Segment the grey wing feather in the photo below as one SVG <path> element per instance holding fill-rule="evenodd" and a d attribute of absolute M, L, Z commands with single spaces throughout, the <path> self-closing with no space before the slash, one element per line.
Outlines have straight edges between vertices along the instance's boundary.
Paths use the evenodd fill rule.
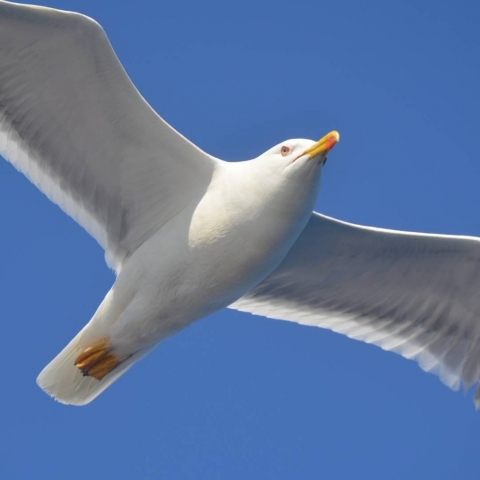
<path fill-rule="evenodd" d="M 92 19 L 79 14 L 0 1 L 0 154 L 22 172 L 55 203 L 93 235 L 106 250 L 107 262 L 119 269 L 123 261 L 144 241 L 190 202 L 197 201 L 208 187 L 215 163 L 214 159 L 189 142 L 159 117 L 139 94 L 118 61 L 102 28 Z"/>
<path fill-rule="evenodd" d="M 364 227 L 343 222 L 314 213 L 305 229 L 280 266 L 254 289 L 230 307 L 272 318 L 294 321 L 302 324 L 323 327 L 398 353 L 407 358 L 417 360 L 424 370 L 438 374 L 443 382 L 455 390 L 462 384 L 467 388 L 480 381 L 480 238 L 419 234 Z M 480 403 L 477 389 L 477 408 Z"/>

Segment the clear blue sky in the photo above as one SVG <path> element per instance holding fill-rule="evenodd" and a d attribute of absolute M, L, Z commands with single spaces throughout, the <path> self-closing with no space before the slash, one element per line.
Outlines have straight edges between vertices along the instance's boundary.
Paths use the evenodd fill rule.
<path fill-rule="evenodd" d="M 411 479 L 434 480 L 472 478 L 480 471 L 480 414 L 475 414 L 470 396 L 450 392 L 438 379 L 396 355 L 326 331 L 224 310 L 200 322 L 165 342 L 87 408 L 65 407 L 48 398 L 35 384 L 36 375 L 85 324 L 113 282 L 113 274 L 106 268 L 100 246 L 5 162 L 0 162 L 0 299 L 3 372 L 0 423 L 0 478 L 9 479 L 239 479 Z M 209 153 L 229 161 L 254 157 L 278 142 L 291 137 L 318 138 L 332 129 L 340 130 L 342 141 L 330 154 L 316 210 L 352 222 L 392 228 L 480 236 L 480 94 L 480 3 L 473 1 L 366 0 L 214 1 L 149 1 L 44 0 L 46 5 L 89 14 L 104 26 L 122 62 L 144 96 L 167 121 Z"/>

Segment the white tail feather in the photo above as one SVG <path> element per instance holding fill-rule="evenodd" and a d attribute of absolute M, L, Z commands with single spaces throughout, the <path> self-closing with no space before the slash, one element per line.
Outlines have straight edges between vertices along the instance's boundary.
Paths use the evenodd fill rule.
<path fill-rule="evenodd" d="M 74 365 L 75 359 L 92 341 L 91 335 L 86 334 L 89 324 L 77 334 L 77 335 L 41 372 L 37 378 L 37 384 L 48 394 L 61 403 L 75 405 L 79 406 L 87 404 L 94 399 L 122 375 L 136 362 L 148 352 L 150 348 L 141 350 L 128 358 L 101 380 L 97 380 L 92 377 L 82 375 L 78 368 Z"/>

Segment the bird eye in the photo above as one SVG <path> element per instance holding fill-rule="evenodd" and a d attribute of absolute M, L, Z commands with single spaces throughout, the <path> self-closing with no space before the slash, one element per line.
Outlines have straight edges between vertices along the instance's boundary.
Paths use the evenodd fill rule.
<path fill-rule="evenodd" d="M 288 155 L 291 152 L 291 148 L 287 146 L 282 146 L 281 149 L 281 155 L 284 156 Z"/>

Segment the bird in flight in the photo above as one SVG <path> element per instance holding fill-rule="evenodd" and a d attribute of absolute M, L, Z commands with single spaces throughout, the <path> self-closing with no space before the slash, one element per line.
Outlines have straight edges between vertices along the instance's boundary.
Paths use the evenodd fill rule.
<path fill-rule="evenodd" d="M 476 385 L 480 378 L 480 238 L 410 233 L 354 225 L 313 212 L 327 155 L 340 139 L 335 130 L 316 141 L 300 139 L 286 140 L 254 159 L 241 162 L 226 162 L 205 153 L 168 125 L 143 99 L 124 71 L 99 23 L 81 14 L 0 1 L 0 154 L 92 235 L 104 249 L 107 264 L 117 272 L 116 281 L 88 323 L 37 377 L 38 385 L 61 403 L 86 405 L 164 339 L 205 316 L 226 307 L 258 315 L 326 328 L 417 360 L 424 370 L 437 373 L 445 384 L 454 389 Z M 479 389 L 474 400 L 480 407 Z"/>

